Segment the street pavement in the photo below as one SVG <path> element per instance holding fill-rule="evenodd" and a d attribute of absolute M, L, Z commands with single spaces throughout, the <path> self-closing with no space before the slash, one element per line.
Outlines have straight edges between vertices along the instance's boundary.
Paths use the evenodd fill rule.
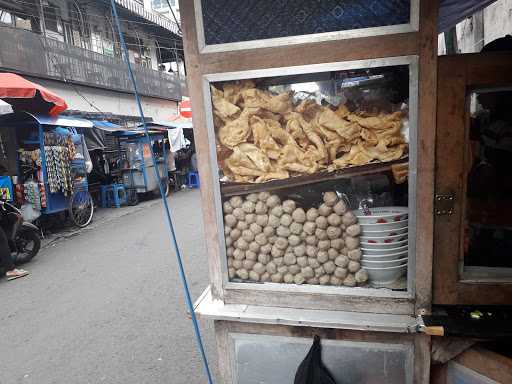
<path fill-rule="evenodd" d="M 0 384 L 93 384 L 97 383 L 120 384 L 191 384 L 207 382 L 195 343 L 191 322 L 186 315 L 186 308 L 173 250 L 165 223 L 162 202 L 146 203 L 141 209 L 125 208 L 112 211 L 113 218 L 108 221 L 108 214 L 103 213 L 101 221 L 92 225 L 90 229 L 48 244 L 34 260 L 24 267 L 32 272 L 29 277 L 9 282 L 0 279 Z M 186 190 L 172 195 L 169 200 L 193 298 L 197 298 L 208 283 L 208 271 L 198 190 Z M 211 367 L 216 375 L 216 354 L 212 322 L 200 322 Z"/>

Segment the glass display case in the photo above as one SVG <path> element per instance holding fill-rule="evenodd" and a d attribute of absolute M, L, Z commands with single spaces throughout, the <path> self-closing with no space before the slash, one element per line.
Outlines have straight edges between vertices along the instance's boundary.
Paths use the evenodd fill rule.
<path fill-rule="evenodd" d="M 224 2 L 212 0 L 195 0 L 196 22 L 198 26 L 198 40 L 206 51 L 228 50 L 304 42 L 312 38 L 318 41 L 417 31 L 419 0 L 382 0 L 378 2 L 366 0 L 360 1 L 346 1 L 332 0 L 319 2 L 310 0 L 269 2 L 247 0 L 235 2 Z"/>
<path fill-rule="evenodd" d="M 218 192 L 219 227 L 223 230 L 221 250 L 224 278 L 227 283 L 268 285 L 278 289 L 280 285 L 317 286 L 375 289 L 380 288 L 407 293 L 413 280 L 415 219 L 415 176 L 417 96 L 417 57 L 394 58 L 214 75 L 208 75 L 205 85 L 211 137 L 215 137 L 215 149 L 212 160 L 217 166 L 218 174 L 214 187 Z"/>
<path fill-rule="evenodd" d="M 249 1 L 229 2 L 198 0 L 181 3 L 186 54 L 189 61 L 189 89 L 194 111 L 194 132 L 198 158 L 210 284 L 195 304 L 195 313 L 214 321 L 220 369 L 225 383 L 290 381 L 307 349 L 300 338 L 321 337 L 325 349 L 322 357 L 338 380 L 378 382 L 428 383 L 430 338 L 417 333 L 420 329 L 417 317 L 431 310 L 434 186 L 438 3 L 434 2 L 404 1 Z M 361 360 L 372 362 L 371 367 L 356 364 Z"/>

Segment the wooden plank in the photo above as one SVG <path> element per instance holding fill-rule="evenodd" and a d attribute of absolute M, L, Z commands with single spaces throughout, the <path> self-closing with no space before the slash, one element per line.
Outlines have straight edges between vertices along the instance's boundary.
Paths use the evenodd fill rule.
<path fill-rule="evenodd" d="M 412 315 L 414 312 L 414 304 L 412 299 L 391 297 L 377 297 L 341 295 L 321 293 L 284 292 L 274 291 L 262 291 L 242 289 L 230 289 L 224 291 L 224 299 L 226 304 L 237 304 L 258 305 L 289 308 L 325 310 L 351 311 L 360 312 L 406 315 Z"/>
<path fill-rule="evenodd" d="M 209 272 L 213 295 L 218 298 L 222 298 L 222 291 L 221 258 L 218 233 L 219 231 L 214 203 L 215 199 L 215 192 L 213 186 L 213 168 L 210 159 L 210 142 L 215 139 L 208 136 L 208 132 L 206 128 L 205 112 L 203 102 L 202 78 L 199 70 L 200 62 L 196 38 L 196 28 L 192 1 L 180 0 L 180 7 L 183 20 L 183 36 L 184 46 L 187 63 L 187 78 L 189 94 L 191 101 L 191 107 L 194 112 L 192 117 L 193 121 L 195 145 L 197 156 L 198 170 L 201 182 L 200 189 L 202 204 L 204 232 L 208 254 Z"/>
<path fill-rule="evenodd" d="M 233 354 L 233 349 L 231 346 L 229 338 L 229 327 L 230 323 L 223 321 L 214 321 L 214 325 L 217 348 L 217 360 L 218 370 L 222 378 L 222 383 L 227 383 L 225 384 L 233 383 L 233 374 L 232 369 L 231 362 L 235 360 Z"/>
<path fill-rule="evenodd" d="M 416 222 L 417 233 L 416 238 L 415 284 L 416 296 L 416 314 L 430 312 L 432 293 L 433 228 L 433 209 L 436 123 L 437 75 L 437 48 L 438 34 L 437 30 L 438 10 L 438 0 L 420 1 L 419 72 L 419 116 L 418 120 L 417 155 Z M 428 382 L 428 370 L 422 381 Z"/>
<path fill-rule="evenodd" d="M 414 383 L 419 384 L 426 384 L 430 383 L 430 373 L 431 351 L 431 337 L 427 335 L 421 334 L 417 334 L 414 338 L 414 372 L 413 370 Z"/>
<path fill-rule="evenodd" d="M 417 325 L 416 318 L 406 315 L 362 313 L 344 311 L 322 310 L 312 310 L 265 306 L 257 306 L 242 304 L 225 304 L 221 301 L 212 299 L 211 293 L 208 288 L 196 303 L 196 312 L 200 317 L 212 320 L 240 321 L 245 323 L 268 324 L 279 324 L 293 326 L 303 326 L 338 329 L 346 329 L 385 332 L 408 333 L 416 333 Z"/>
<path fill-rule="evenodd" d="M 417 334 L 413 334 L 382 332 L 370 332 L 353 330 L 310 327 L 295 327 L 284 325 L 246 323 L 235 321 L 215 321 L 215 323 L 223 323 L 230 333 L 239 333 L 258 334 L 274 336 L 283 336 L 312 338 L 315 334 L 324 339 L 369 342 L 396 344 L 401 344 L 414 342 L 414 339 L 423 335 Z"/>
<path fill-rule="evenodd" d="M 509 68 L 512 68 L 512 53 L 508 52 L 493 52 L 489 53 L 471 54 L 461 56 L 461 60 L 465 60 L 467 71 L 467 80 L 469 84 L 480 86 L 508 86 L 512 85 L 512 73 Z"/>
<path fill-rule="evenodd" d="M 507 357 L 485 349 L 477 347 L 474 347 L 464 352 L 455 359 L 456 362 L 489 378 L 499 383 L 512 383 L 512 359 Z"/>
<path fill-rule="evenodd" d="M 301 186 L 320 182 L 373 174 L 391 172 L 391 165 L 407 162 L 407 158 L 403 158 L 397 160 L 383 163 L 378 162 L 357 166 L 353 166 L 331 172 L 327 171 L 319 172 L 312 175 L 303 175 L 280 180 L 275 180 L 263 183 L 221 183 L 221 192 L 223 196 L 228 196 L 252 193 Z"/>
<path fill-rule="evenodd" d="M 445 365 L 433 365 L 431 369 L 431 384 L 448 384 L 447 381 L 447 366 Z"/>
<path fill-rule="evenodd" d="M 440 57 L 438 74 L 439 78 L 439 95 L 438 104 L 436 154 L 436 194 L 455 194 L 454 214 L 447 216 L 437 216 L 435 224 L 436 253 L 434 261 L 433 289 L 434 303 L 455 303 L 457 294 L 456 287 L 458 276 L 458 257 L 460 253 L 460 230 L 462 223 L 462 202 L 461 204 L 464 164 L 464 157 L 465 139 L 464 135 L 465 119 L 465 94 L 466 74 L 463 64 L 458 56 Z"/>
<path fill-rule="evenodd" d="M 265 48 L 216 53 L 200 54 L 201 70 L 204 74 L 260 69 L 335 62 L 375 58 L 414 55 L 418 54 L 418 33 L 399 34 L 340 40 Z"/>

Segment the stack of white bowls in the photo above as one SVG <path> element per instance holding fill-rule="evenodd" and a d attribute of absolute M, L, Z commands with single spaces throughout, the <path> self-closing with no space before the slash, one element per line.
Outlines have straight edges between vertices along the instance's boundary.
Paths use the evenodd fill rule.
<path fill-rule="evenodd" d="M 375 286 L 390 286 L 406 274 L 408 262 L 408 207 L 381 207 L 377 208 L 370 208 L 371 215 L 365 215 L 362 210 L 354 211 L 361 227 L 361 234 L 362 266 L 368 273 L 370 283 Z"/>

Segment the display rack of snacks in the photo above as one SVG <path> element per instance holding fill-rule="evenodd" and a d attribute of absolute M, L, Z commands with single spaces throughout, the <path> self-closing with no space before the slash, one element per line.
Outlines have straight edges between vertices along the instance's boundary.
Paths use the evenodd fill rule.
<path fill-rule="evenodd" d="M 365 68 L 337 69 L 308 73 L 211 82 L 209 86 L 211 107 L 212 129 L 216 142 L 216 160 L 219 172 L 218 180 L 223 210 L 223 227 L 228 280 L 235 283 L 243 282 L 376 288 L 407 289 L 408 248 L 401 247 L 398 259 L 387 260 L 383 265 L 372 255 L 363 255 L 362 248 L 379 251 L 388 244 L 373 244 L 373 239 L 360 239 L 361 227 L 374 217 L 373 213 L 359 210 L 364 205 L 373 210 L 394 206 L 407 212 L 409 191 L 408 166 L 410 153 L 409 138 L 411 134 L 410 109 L 415 110 L 415 99 L 410 99 L 411 81 L 414 76 L 414 60 L 403 58 Z"/>
<path fill-rule="evenodd" d="M 428 338 L 414 334 L 416 314 L 429 310 L 432 248 L 433 162 L 435 145 L 437 28 L 437 2 L 402 1 L 380 2 L 376 8 L 372 2 L 259 2 L 253 7 L 202 0 L 181 3 L 185 47 L 188 63 L 188 87 L 194 111 L 194 129 L 200 176 L 210 278 L 210 286 L 196 303 L 196 314 L 215 320 L 220 370 L 226 383 L 292 381 L 299 359 L 296 354 L 305 339 L 320 333 L 326 340 L 323 356 L 340 358 L 329 366 L 339 368 L 335 381 L 428 382 Z M 369 345 L 378 345 L 387 351 L 404 351 L 399 368 L 386 371 L 403 372 L 392 378 L 374 368 L 380 364 L 370 364 Z M 349 344 L 364 348 L 361 368 L 354 363 L 354 352 L 347 349 Z M 395 211 L 408 218 L 394 221 Z M 330 349 L 338 340 L 342 345 L 338 351 Z M 405 16 L 395 24 L 397 15 Z"/>

